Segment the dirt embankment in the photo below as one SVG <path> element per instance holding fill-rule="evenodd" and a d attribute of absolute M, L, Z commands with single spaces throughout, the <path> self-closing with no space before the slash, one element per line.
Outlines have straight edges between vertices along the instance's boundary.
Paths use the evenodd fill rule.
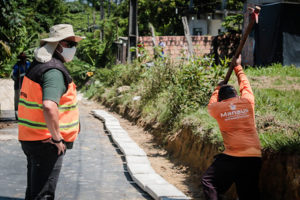
<path fill-rule="evenodd" d="M 300 200 L 300 155 L 285 154 L 268 152 L 263 152 L 263 162 L 260 177 L 260 186 L 262 199 L 269 200 L 269 199 L 276 200 Z M 172 155 L 179 159 L 193 170 L 195 170 L 201 173 L 209 166 L 212 161 L 214 155 L 218 153 L 218 146 L 204 141 L 200 141 L 192 132 L 189 128 L 184 128 L 173 137 L 168 140 L 166 148 Z M 235 195 L 234 189 L 231 189 L 227 194 L 228 197 L 234 197 Z"/>
<path fill-rule="evenodd" d="M 212 162 L 213 156 L 220 152 L 218 150 L 219 145 L 213 144 L 208 141 L 201 140 L 198 136 L 193 134 L 191 128 L 187 127 L 184 128 L 174 135 L 170 137 L 166 137 L 154 124 L 148 124 L 142 119 L 138 113 L 128 108 L 122 108 L 116 105 L 104 101 L 103 104 L 111 109 L 112 109 L 124 117 L 152 131 L 150 132 L 155 135 L 156 140 L 159 144 L 163 144 L 165 148 L 171 156 L 183 164 L 189 167 L 189 170 L 196 174 L 199 178 Z M 267 200 L 271 199 L 274 200 L 300 200 L 300 155 L 284 154 L 265 151 L 263 154 L 263 162 L 260 179 L 261 198 Z M 236 199 L 236 194 L 233 186 L 227 193 L 226 195 L 228 199 Z M 196 179 L 199 181 L 199 188 L 200 186 L 200 179 Z"/>

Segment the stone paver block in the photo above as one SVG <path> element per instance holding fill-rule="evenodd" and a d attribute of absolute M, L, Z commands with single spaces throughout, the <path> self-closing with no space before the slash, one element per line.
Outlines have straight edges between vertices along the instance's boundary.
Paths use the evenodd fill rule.
<path fill-rule="evenodd" d="M 137 144 L 133 143 L 127 143 L 123 142 L 125 143 L 119 143 L 120 146 L 119 147 L 121 151 L 126 155 L 124 156 L 146 156 L 146 154 Z"/>
<path fill-rule="evenodd" d="M 121 150 L 126 156 L 146 156 L 146 153 L 141 149 L 132 148 L 129 148 Z"/>
<path fill-rule="evenodd" d="M 115 124 L 105 123 L 105 127 L 108 129 L 112 129 L 123 128 L 119 125 L 121 124 Z"/>
<path fill-rule="evenodd" d="M 111 137 L 116 137 L 120 136 L 121 137 L 128 136 L 129 137 L 127 132 L 126 131 L 121 129 L 117 130 L 108 130 L 107 128 L 108 132 L 113 136 Z"/>
<path fill-rule="evenodd" d="M 157 174 L 155 173 L 153 174 L 134 174 L 133 173 L 132 178 L 136 184 L 140 186 L 143 190 L 145 190 L 147 185 L 151 185 L 155 184 L 159 185 L 170 184 L 167 181 Z"/>
<path fill-rule="evenodd" d="M 147 156 L 126 156 L 126 160 L 127 164 L 150 164 L 149 160 L 148 160 Z"/>
<path fill-rule="evenodd" d="M 119 121 L 117 121 L 113 120 L 115 121 L 110 121 L 106 122 L 106 126 L 110 126 L 108 125 L 114 126 L 118 126 L 116 125 L 120 126 L 120 125 Z"/>
<path fill-rule="evenodd" d="M 180 191 L 174 186 L 170 184 L 164 184 L 156 185 L 158 184 L 155 184 L 151 185 L 146 185 L 145 191 L 149 194 L 156 200 L 162 200 L 167 198 L 172 199 L 189 199 L 187 196 Z"/>
<path fill-rule="evenodd" d="M 118 121 L 116 118 L 110 115 L 105 111 L 101 110 L 93 110 L 92 113 L 97 117 L 105 121 L 105 122 L 109 122 L 113 123 L 111 122 L 117 123 Z"/>
<path fill-rule="evenodd" d="M 159 200 L 186 200 L 191 198 L 186 196 L 174 186 L 170 184 L 153 170 L 145 152 L 132 140 L 128 134 L 120 125 L 117 119 L 116 119 L 104 111 L 98 110 L 94 110 L 94 114 L 100 118 L 105 122 L 105 126 L 108 132 L 110 132 L 113 140 L 120 149 L 124 154 L 126 159 L 127 165 L 127 169 L 132 178 L 138 186 L 142 188 L 146 192 L 151 195 L 154 199 Z"/>
<path fill-rule="evenodd" d="M 106 121 L 106 123 L 118 123 L 119 122 L 118 119 L 114 118 L 116 117 L 108 116 L 104 116 L 104 117 Z"/>
<path fill-rule="evenodd" d="M 135 174 L 154 174 L 155 172 L 151 166 L 149 165 L 151 164 L 127 164 L 127 169 L 131 176 L 133 176 Z"/>
<path fill-rule="evenodd" d="M 108 113 L 106 111 L 102 110 L 92 110 L 92 114 L 93 113 L 100 116 L 104 115 L 108 115 Z"/>
<path fill-rule="evenodd" d="M 113 137 L 117 138 L 118 137 L 129 137 L 128 133 L 126 131 L 122 130 L 116 131 L 118 130 L 114 130 L 112 131 L 108 131 L 112 136 Z"/>
<path fill-rule="evenodd" d="M 110 132 L 117 131 L 115 132 L 122 131 L 128 133 L 120 126 L 116 127 L 111 127 L 106 129 Z"/>
<path fill-rule="evenodd" d="M 113 141 L 115 142 L 117 146 L 121 146 L 122 143 L 134 143 L 134 142 L 129 136 L 123 135 L 119 135 L 115 137 L 112 137 Z"/>

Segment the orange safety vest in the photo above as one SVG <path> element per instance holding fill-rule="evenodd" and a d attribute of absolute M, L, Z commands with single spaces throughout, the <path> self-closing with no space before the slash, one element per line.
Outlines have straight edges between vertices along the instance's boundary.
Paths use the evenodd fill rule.
<path fill-rule="evenodd" d="M 19 119 L 18 123 L 19 127 L 19 141 L 35 141 L 44 140 L 52 137 L 46 125 L 43 113 L 43 106 L 41 81 L 42 74 L 51 69 L 59 69 L 64 75 L 66 84 L 68 89 L 61 98 L 58 106 L 59 112 L 59 121 L 60 133 L 66 142 L 74 142 L 79 132 L 79 113 L 77 103 L 76 90 L 76 86 L 72 80 L 68 72 L 60 60 L 52 58 L 52 60 L 46 63 L 42 63 L 34 62 L 24 78 L 21 90 L 19 105 Z"/>

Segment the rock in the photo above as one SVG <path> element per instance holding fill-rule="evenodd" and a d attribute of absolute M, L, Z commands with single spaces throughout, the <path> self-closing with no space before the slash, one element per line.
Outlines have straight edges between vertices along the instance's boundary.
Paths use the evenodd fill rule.
<path fill-rule="evenodd" d="M 130 90 L 132 88 L 129 86 L 122 86 L 118 88 L 117 89 L 117 95 L 123 94 Z"/>
<path fill-rule="evenodd" d="M 131 99 L 134 101 L 138 101 L 141 100 L 141 96 L 135 96 Z"/>

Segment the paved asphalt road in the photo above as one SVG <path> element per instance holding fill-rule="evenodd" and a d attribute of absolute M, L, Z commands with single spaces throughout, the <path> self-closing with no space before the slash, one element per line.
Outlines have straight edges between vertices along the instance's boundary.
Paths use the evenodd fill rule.
<path fill-rule="evenodd" d="M 133 183 L 126 170 L 122 156 L 112 143 L 108 136 L 104 132 L 102 123 L 89 114 L 90 110 L 86 108 L 85 104 L 80 103 L 81 125 L 82 130 L 72 150 L 67 151 L 59 181 L 57 187 L 56 200 L 129 200 L 152 199 L 149 195 L 145 193 L 141 190 Z M 0 200 L 19 199 L 24 199 L 24 195 L 26 187 L 26 161 L 17 138 L 17 123 L 7 129 L 0 129 Z"/>

